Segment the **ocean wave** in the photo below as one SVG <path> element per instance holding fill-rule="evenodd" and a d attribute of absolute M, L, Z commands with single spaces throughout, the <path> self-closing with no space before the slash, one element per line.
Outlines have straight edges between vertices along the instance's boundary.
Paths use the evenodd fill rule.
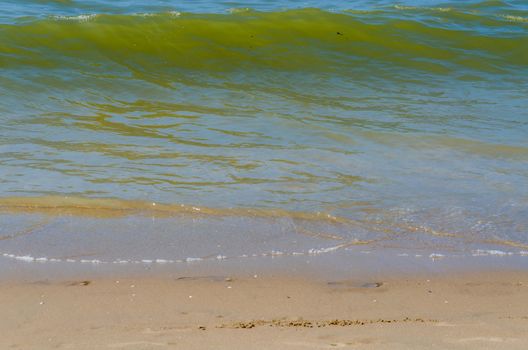
<path fill-rule="evenodd" d="M 494 27 L 474 29 L 425 21 L 420 18 L 397 17 L 381 14 L 334 13 L 316 9 L 306 9 L 277 12 L 259 12 L 247 9 L 234 11 L 229 14 L 194 14 L 177 12 L 125 15 L 92 14 L 76 16 L 57 16 L 14 25 L 4 24 L 0 26 L 0 69 L 31 67 L 71 69 L 86 71 L 100 70 L 103 66 L 113 70 L 117 66 L 136 73 L 141 71 L 162 72 L 168 76 L 185 72 L 226 72 L 256 69 L 339 73 L 341 75 L 353 74 L 363 70 L 392 70 L 396 67 L 436 74 L 443 74 L 465 70 L 493 73 L 513 72 L 519 69 L 526 69 L 526 58 L 528 54 L 528 34 L 516 31 L 508 33 Z M 506 16 L 507 20 L 519 22 L 522 17 Z M 437 9 L 445 16 L 449 15 L 447 8 Z"/>

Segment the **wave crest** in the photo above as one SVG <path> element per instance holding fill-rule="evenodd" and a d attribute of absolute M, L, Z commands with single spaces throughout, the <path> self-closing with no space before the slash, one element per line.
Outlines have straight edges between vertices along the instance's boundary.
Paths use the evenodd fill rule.
<path fill-rule="evenodd" d="M 524 69 L 528 52 L 528 37 L 526 33 L 494 33 L 489 30 L 461 30 L 454 26 L 450 29 L 444 25 L 424 22 L 420 19 L 398 18 L 390 15 L 333 13 L 315 9 L 304 9 L 278 12 L 235 11 L 229 14 L 190 14 L 160 13 L 147 16 L 94 14 L 71 17 L 59 17 L 22 24 L 0 26 L 0 68 L 35 67 L 51 68 L 55 67 L 87 70 L 118 65 L 132 71 L 162 71 L 166 74 L 180 74 L 184 71 L 221 72 L 254 69 L 297 71 L 332 72 L 341 74 L 352 74 L 362 70 L 402 68 L 439 74 L 462 70 L 501 73 Z"/>

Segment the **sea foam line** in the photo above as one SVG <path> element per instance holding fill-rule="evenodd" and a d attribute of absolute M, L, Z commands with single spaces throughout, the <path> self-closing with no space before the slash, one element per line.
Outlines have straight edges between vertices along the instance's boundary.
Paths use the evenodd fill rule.
<path fill-rule="evenodd" d="M 334 252 L 345 246 L 342 244 L 337 246 L 324 248 L 313 248 L 306 251 L 294 252 L 290 253 L 276 250 L 255 254 L 245 254 L 234 256 L 227 256 L 219 254 L 218 255 L 202 257 L 188 257 L 181 259 L 163 259 L 159 258 L 151 259 L 141 259 L 139 260 L 118 258 L 118 259 L 107 261 L 96 259 L 84 259 L 36 257 L 29 255 L 18 255 L 10 253 L 1 253 L 1 257 L 31 263 L 62 262 L 70 263 L 93 264 L 115 264 L 119 265 L 134 264 L 144 264 L 142 265 L 161 264 L 193 263 L 208 260 L 215 260 L 219 261 L 231 259 L 257 258 L 266 257 L 296 256 L 319 255 Z"/>
<path fill-rule="evenodd" d="M 271 258 L 287 256 L 293 257 L 304 256 L 313 256 L 331 253 L 343 248 L 343 244 L 334 247 L 320 248 L 313 248 L 306 251 L 294 252 L 285 252 L 274 250 L 267 252 L 255 254 L 245 254 L 234 256 L 217 255 L 204 257 L 188 257 L 181 259 L 160 259 L 162 258 L 137 260 L 131 259 L 123 259 L 119 258 L 114 260 L 106 261 L 98 259 L 83 259 L 63 258 L 37 257 L 29 255 L 18 255 L 10 253 L 1 253 L 0 257 L 27 263 L 73 263 L 98 265 L 102 264 L 129 265 L 150 265 L 155 264 L 159 265 L 176 264 L 187 264 L 200 262 L 210 260 L 215 260 L 220 261 L 227 260 L 253 258 Z M 494 250 L 484 250 L 479 249 L 471 251 L 469 257 L 493 256 L 497 257 L 516 256 L 528 257 L 528 251 L 521 251 L 517 252 Z M 460 255 L 447 255 L 439 253 L 432 253 L 424 257 L 429 257 L 433 261 L 450 257 L 458 256 Z M 408 257 L 421 258 L 425 255 L 419 254 L 397 253 L 394 256 L 401 257 Z M 368 255 L 371 251 L 362 251 L 360 252 Z"/>

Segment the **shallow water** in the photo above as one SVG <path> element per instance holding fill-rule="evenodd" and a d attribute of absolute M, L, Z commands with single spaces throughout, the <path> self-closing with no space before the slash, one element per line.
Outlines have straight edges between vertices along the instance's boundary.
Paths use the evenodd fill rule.
<path fill-rule="evenodd" d="M 188 257 L 290 254 L 346 249 L 347 244 L 367 244 L 374 249 L 399 248 L 428 253 L 454 251 L 475 254 L 480 249 L 520 253 L 528 247 L 528 6 L 522 1 L 427 2 L 423 1 L 261 1 L 243 2 L 199 1 L 71 1 L 5 1 L 0 4 L 0 161 L 1 230 L 0 253 L 20 257 L 61 257 L 92 252 L 92 260 L 184 260 Z M 149 207 L 153 203 L 167 203 L 169 216 Z M 17 235 L 43 223 L 41 234 Z M 105 253 L 108 244 L 114 244 L 113 254 Z M 190 211 L 173 211 L 183 205 Z M 107 197 L 123 201 L 109 203 Z"/>

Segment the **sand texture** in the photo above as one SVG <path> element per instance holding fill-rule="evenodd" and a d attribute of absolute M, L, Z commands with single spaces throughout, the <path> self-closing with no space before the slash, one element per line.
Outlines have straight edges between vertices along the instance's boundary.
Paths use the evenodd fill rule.
<path fill-rule="evenodd" d="M 223 276 L 176 276 L 163 278 L 107 279 L 64 281 L 39 280 L 20 282 L 3 282 L 0 286 L 0 349 L 329 349 L 333 348 L 372 349 L 528 349 L 528 274 L 508 272 L 434 277 L 394 278 L 377 281 L 315 281 L 277 277 L 240 278 Z"/>

